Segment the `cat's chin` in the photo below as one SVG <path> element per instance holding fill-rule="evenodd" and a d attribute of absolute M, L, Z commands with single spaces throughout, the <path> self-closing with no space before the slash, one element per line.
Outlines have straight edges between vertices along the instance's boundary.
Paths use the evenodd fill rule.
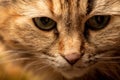
<path fill-rule="evenodd" d="M 86 70 L 81 70 L 77 69 L 79 70 L 76 69 L 75 70 L 67 71 L 61 71 L 62 75 L 67 78 L 70 79 L 78 77 L 82 77 L 86 72 Z"/>
<path fill-rule="evenodd" d="M 88 69 L 84 68 L 80 69 L 81 68 L 70 68 L 72 69 L 68 68 L 70 69 L 60 69 L 59 71 L 64 77 L 69 79 L 81 77 L 85 75 L 87 73 Z"/>

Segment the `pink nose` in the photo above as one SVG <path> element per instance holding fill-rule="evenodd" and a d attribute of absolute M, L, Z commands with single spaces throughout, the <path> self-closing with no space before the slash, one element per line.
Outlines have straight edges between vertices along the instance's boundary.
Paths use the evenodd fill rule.
<path fill-rule="evenodd" d="M 80 58 L 80 54 L 76 53 L 74 53 L 70 54 L 64 55 L 64 58 L 72 65 L 76 63 Z"/>

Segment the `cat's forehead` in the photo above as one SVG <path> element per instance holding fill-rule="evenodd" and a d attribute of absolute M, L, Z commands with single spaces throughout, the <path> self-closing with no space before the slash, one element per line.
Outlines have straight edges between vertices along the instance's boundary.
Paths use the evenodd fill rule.
<path fill-rule="evenodd" d="M 10 1 L 14 4 L 18 4 L 17 5 L 16 7 L 20 7 L 22 9 L 26 9 L 31 10 L 35 9 L 39 10 L 40 13 L 45 13 L 43 14 L 48 13 L 50 16 L 50 13 L 56 15 L 60 15 L 63 14 L 61 15 L 65 14 L 66 16 L 66 13 L 70 13 L 69 14 L 73 12 L 74 14 L 75 11 L 79 12 L 79 11 L 83 13 L 84 14 L 85 14 L 87 10 L 86 10 L 88 6 L 89 5 L 87 5 L 89 1 L 87 0 L 12 0 Z M 4 2 L 5 4 L 5 1 Z"/>
<path fill-rule="evenodd" d="M 118 6 L 119 6 L 120 2 L 119 0 L 111 0 L 113 1 L 109 0 L 0 0 L 0 6 L 3 6 L 9 9 L 11 8 L 6 6 L 12 5 L 11 9 L 12 8 L 14 8 L 13 11 L 14 9 L 17 13 L 17 10 L 20 14 L 24 14 L 25 15 L 34 17 L 39 16 L 45 16 L 47 15 L 51 17 L 52 16 L 58 16 L 62 15 L 67 16 L 68 14 L 77 15 L 81 15 L 79 14 L 86 15 L 88 13 L 93 12 L 98 13 L 107 14 L 112 13 L 112 12 L 116 14 L 118 10 L 119 11 L 120 10 Z"/>

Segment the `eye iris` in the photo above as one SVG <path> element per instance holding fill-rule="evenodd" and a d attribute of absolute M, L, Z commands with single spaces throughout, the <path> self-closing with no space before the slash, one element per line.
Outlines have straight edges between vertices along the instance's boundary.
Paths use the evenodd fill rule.
<path fill-rule="evenodd" d="M 94 30 L 98 30 L 103 28 L 107 25 L 110 20 L 110 16 L 106 15 L 99 15 L 91 17 L 89 20 L 88 19 L 85 25 L 86 27 L 91 29 Z"/>
<path fill-rule="evenodd" d="M 56 22 L 49 18 L 45 17 L 36 17 L 38 18 L 33 18 L 33 21 L 36 26 L 40 29 L 44 30 L 48 31 L 46 30 L 51 30 L 56 26 Z"/>

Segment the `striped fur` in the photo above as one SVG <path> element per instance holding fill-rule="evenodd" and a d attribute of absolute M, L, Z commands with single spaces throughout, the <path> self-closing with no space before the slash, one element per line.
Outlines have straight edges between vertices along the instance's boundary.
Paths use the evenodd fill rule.
<path fill-rule="evenodd" d="M 13 59 L 20 59 L 20 61 L 15 61 L 18 63 L 27 70 L 33 71 L 33 73 L 37 73 L 40 78 L 40 80 L 120 80 L 120 62 L 119 64 L 120 56 L 120 1 L 118 0 L 0 0 L 0 36 L 0 53 L 2 53 L 7 54 L 10 60 Z M 87 35 L 83 33 L 86 31 L 85 22 L 91 17 L 95 15 L 111 15 L 111 20 L 109 24 L 103 29 L 102 30 L 94 31 L 87 29 Z M 39 17 L 44 17 L 44 16 L 52 19 L 57 22 L 57 28 L 47 32 L 39 29 L 36 27 L 32 21 L 32 18 Z M 81 55 L 84 52 L 83 56 L 75 65 L 71 66 L 61 55 L 66 55 L 70 53 L 71 52 L 77 52 Z M 85 63 L 86 60 L 89 60 L 89 56 L 94 54 L 97 55 L 102 58 L 107 57 L 112 58 L 108 61 L 99 61 L 94 64 L 90 65 L 90 63 Z M 117 60 L 113 60 L 112 56 L 113 57 L 115 58 L 119 57 L 119 59 Z M 100 54 L 104 54 L 101 57 Z"/>

